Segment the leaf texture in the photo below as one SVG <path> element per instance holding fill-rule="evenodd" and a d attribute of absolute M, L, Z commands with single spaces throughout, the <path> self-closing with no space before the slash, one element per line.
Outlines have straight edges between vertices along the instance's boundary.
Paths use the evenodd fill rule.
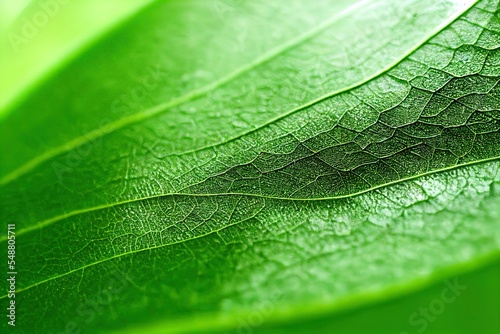
<path fill-rule="evenodd" d="M 188 332 L 237 328 L 237 319 L 272 303 L 266 322 L 295 318 L 305 304 L 309 313 L 330 312 L 400 285 L 410 288 L 422 280 L 431 280 L 440 271 L 498 256 L 500 247 L 499 209 L 500 102 L 500 21 L 497 1 L 439 2 L 362 1 L 357 3 L 322 1 L 309 5 L 297 0 L 285 6 L 258 1 L 221 6 L 221 2 L 163 2 L 151 6 L 45 83 L 0 123 L 5 139 L 2 143 L 2 221 L 16 222 L 20 262 L 25 269 L 19 277 L 18 305 L 28 305 L 19 317 L 34 322 L 23 330 L 45 332 L 67 330 L 68 323 L 89 334 L 131 327 L 130 331 L 147 328 L 147 332 Z"/>

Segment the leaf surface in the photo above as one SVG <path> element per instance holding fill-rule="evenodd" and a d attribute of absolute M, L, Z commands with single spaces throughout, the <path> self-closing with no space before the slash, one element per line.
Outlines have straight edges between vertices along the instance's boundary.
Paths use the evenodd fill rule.
<path fill-rule="evenodd" d="M 324 1 L 290 1 L 288 5 L 253 2 L 168 1 L 153 4 L 45 82 L 1 122 L 3 156 L 1 167 L 2 221 L 16 222 L 19 264 L 24 268 L 18 282 L 19 322 L 31 321 L 20 330 L 63 331 L 73 326 L 90 333 L 146 328 L 148 332 L 179 332 L 238 329 L 238 321 L 258 312 L 267 323 L 354 307 L 401 289 L 409 291 L 438 277 L 441 271 L 455 271 L 498 257 L 500 248 L 499 209 L 500 102 L 500 27 L 497 1 L 464 2 Z M 6 231 L 2 231 L 2 243 L 6 245 Z"/>

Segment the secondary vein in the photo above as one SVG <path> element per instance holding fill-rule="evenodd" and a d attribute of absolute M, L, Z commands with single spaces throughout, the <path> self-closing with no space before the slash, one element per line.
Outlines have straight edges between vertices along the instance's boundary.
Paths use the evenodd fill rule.
<path fill-rule="evenodd" d="M 85 143 L 106 135 L 128 125 L 136 123 L 159 114 L 172 108 L 202 96 L 262 64 L 271 60 L 286 51 L 312 38 L 326 29 L 341 18 L 373 0 L 361 0 L 332 17 L 308 32 L 273 50 L 249 64 L 210 84 L 167 102 L 145 110 L 139 113 L 128 116 L 76 138 L 60 146 L 47 151 L 29 161 L 0 179 L 0 186 L 6 185 L 53 157 L 73 149 Z M 303 105 L 282 114 L 252 129 L 224 141 L 192 150 L 166 155 L 169 156 L 177 156 L 192 153 L 226 144 L 258 130 L 266 126 L 333 96 L 350 90 L 360 86 L 382 75 L 397 65 L 418 49 L 422 45 L 428 41 L 452 23 L 480 0 L 476 0 L 456 11 L 451 15 L 431 33 L 413 46 L 392 63 L 368 77 L 356 83 L 324 95 Z"/>
<path fill-rule="evenodd" d="M 363 5 L 374 0 L 361 0 L 325 21 L 311 30 L 303 34 L 283 45 L 270 51 L 249 64 L 240 68 L 226 76 L 212 83 L 166 102 L 132 115 L 125 117 L 103 127 L 93 130 L 62 145 L 49 150 L 34 158 L 4 176 L 0 180 L 0 186 L 7 184 L 33 169 L 37 166 L 53 157 L 73 149 L 95 139 L 113 132 L 128 125 L 136 123 L 154 116 L 179 105 L 197 98 L 204 95 L 262 64 L 274 58 L 287 50 L 308 40 L 329 27 L 339 19 L 347 15 Z"/>

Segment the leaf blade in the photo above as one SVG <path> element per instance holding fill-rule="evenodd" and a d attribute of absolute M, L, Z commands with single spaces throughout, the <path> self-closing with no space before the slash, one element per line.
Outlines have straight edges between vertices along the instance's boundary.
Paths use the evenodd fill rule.
<path fill-rule="evenodd" d="M 282 313 L 294 317 L 300 304 L 322 305 L 322 296 L 327 296 L 326 309 L 332 310 L 344 299 L 400 285 L 409 287 L 411 279 L 424 280 L 453 265 L 460 267 L 488 256 L 496 259 L 500 243 L 498 232 L 498 146 L 498 69 L 495 62 L 499 48 L 496 30 L 498 3 L 480 2 L 442 31 L 385 73 L 341 94 L 311 104 L 286 117 L 232 139 L 224 130 L 227 120 L 207 112 L 208 105 L 223 106 L 228 114 L 266 91 L 267 85 L 258 95 L 237 99 L 239 92 L 223 95 L 236 82 L 176 108 L 177 120 L 161 116 L 104 137 L 92 147 L 75 152 L 84 160 L 72 166 L 61 181 L 54 172 L 54 163 L 63 164 L 69 156 L 60 156 L 2 187 L 3 219 L 17 219 L 19 227 L 19 249 L 23 252 L 22 264 L 30 268 L 19 282 L 19 300 L 51 315 L 53 302 L 61 303 L 63 311 L 56 320 L 36 323 L 40 331 L 76 324 L 90 333 L 151 322 L 152 326 L 162 326 L 161 318 L 168 317 L 168 324 L 180 323 L 179 331 L 195 330 L 194 319 L 215 319 L 211 326 L 236 326 L 237 314 L 251 314 L 271 293 L 277 293 L 275 314 L 270 315 L 268 321 L 278 320 Z M 184 142 L 178 132 L 167 132 L 199 114 L 219 126 L 198 134 L 201 141 Z M 366 271 L 364 278 L 350 273 L 360 268 Z M 196 148 L 184 155 L 176 147 Z M 229 140 L 218 146 L 203 146 L 219 140 Z M 124 313 L 129 323 L 118 324 Z M 165 143 L 155 150 L 159 136 Z M 219 130 L 221 137 L 209 137 Z M 298 281 L 304 289 L 295 290 Z M 63 298 L 70 289 L 71 298 Z M 139 132 L 144 137 L 134 141 Z M 193 277 L 193 283 L 182 277 Z M 230 129 L 241 128 L 231 123 Z"/>

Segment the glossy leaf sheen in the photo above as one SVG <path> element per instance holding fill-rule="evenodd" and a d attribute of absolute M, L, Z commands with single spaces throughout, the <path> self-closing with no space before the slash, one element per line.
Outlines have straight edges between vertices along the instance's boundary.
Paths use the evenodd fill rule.
<path fill-rule="evenodd" d="M 259 312 L 267 323 L 343 309 L 381 298 L 395 287 L 410 290 L 450 268 L 458 269 L 499 255 L 500 177 L 498 158 L 500 154 L 500 21 L 497 1 L 360 1 L 314 1 L 312 5 L 299 0 L 286 2 L 164 1 L 150 6 L 41 85 L 0 123 L 3 157 L 1 167 L 2 221 L 16 222 L 20 273 L 18 284 L 19 321 L 24 332 L 59 332 L 74 324 L 87 333 L 116 331 L 177 332 L 236 329 L 239 321 Z"/>

